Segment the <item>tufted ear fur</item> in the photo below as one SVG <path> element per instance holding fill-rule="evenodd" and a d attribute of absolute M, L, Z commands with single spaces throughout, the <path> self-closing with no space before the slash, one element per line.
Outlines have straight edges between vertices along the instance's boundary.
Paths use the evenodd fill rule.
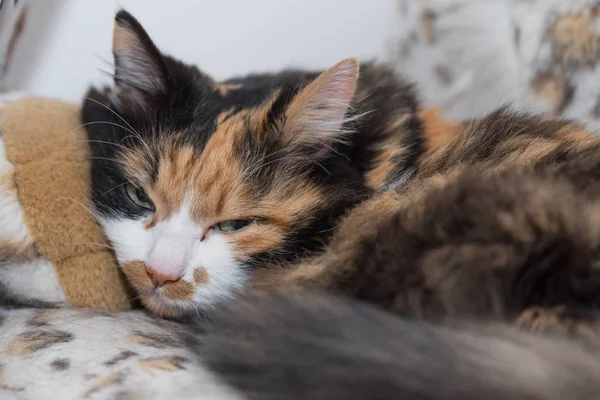
<path fill-rule="evenodd" d="M 113 95 L 118 104 L 122 106 L 137 109 L 147 108 L 153 100 L 167 93 L 169 82 L 168 72 L 161 54 L 139 22 L 128 12 L 121 10 L 116 14 L 113 35 L 113 53 L 115 65 L 115 70 Z"/>
<path fill-rule="evenodd" d="M 343 140 L 344 132 L 342 128 L 356 88 L 359 72 L 359 65 L 356 59 L 350 58 L 341 61 L 323 73 L 296 95 L 285 111 L 283 129 L 283 138 L 292 146 L 315 149 L 314 156 L 324 155 L 334 142 Z"/>

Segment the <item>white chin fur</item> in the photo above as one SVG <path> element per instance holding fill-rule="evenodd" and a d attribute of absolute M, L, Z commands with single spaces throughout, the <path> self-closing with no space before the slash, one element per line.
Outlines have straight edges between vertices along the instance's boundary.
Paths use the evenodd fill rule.
<path fill-rule="evenodd" d="M 179 312 L 189 312 L 214 308 L 219 302 L 229 299 L 242 288 L 247 278 L 247 274 L 235 259 L 232 247 L 226 240 L 223 235 L 211 235 L 203 241 L 196 239 L 199 228 L 190 218 L 183 218 L 188 212 L 185 206 L 169 220 L 161 222 L 154 227 L 148 230 L 144 226 L 144 219 L 108 218 L 99 217 L 104 230 L 114 249 L 118 260 L 120 264 L 135 261 L 147 262 L 149 255 L 161 236 L 168 235 L 175 231 L 178 237 L 183 236 L 191 240 L 183 240 L 177 245 L 186 246 L 185 271 L 181 279 L 194 285 L 195 291 L 192 301 L 174 300 L 159 296 L 153 297 L 152 302 L 158 302 Z M 194 271 L 201 267 L 205 269 L 208 275 L 208 282 L 199 284 L 194 283 Z M 173 252 L 181 252 L 181 248 Z"/>

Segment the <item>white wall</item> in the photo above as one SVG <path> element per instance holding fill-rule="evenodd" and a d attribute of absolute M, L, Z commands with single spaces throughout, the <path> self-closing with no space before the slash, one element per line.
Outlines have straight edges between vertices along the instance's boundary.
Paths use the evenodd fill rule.
<path fill-rule="evenodd" d="M 111 51 L 112 19 L 119 6 L 124 7 L 140 20 L 160 48 L 185 61 L 197 64 L 202 69 L 219 79 L 249 72 L 275 70 L 288 66 L 323 68 L 345 57 L 354 56 L 365 59 L 385 56 L 387 47 L 398 30 L 398 13 L 396 0 L 119 0 L 30 0 L 31 4 L 28 25 L 15 55 L 14 64 L 9 76 L 9 86 L 14 89 L 22 89 L 41 95 L 52 96 L 74 101 L 80 100 L 90 82 L 101 83 L 109 80 L 100 70 L 111 72 Z"/>

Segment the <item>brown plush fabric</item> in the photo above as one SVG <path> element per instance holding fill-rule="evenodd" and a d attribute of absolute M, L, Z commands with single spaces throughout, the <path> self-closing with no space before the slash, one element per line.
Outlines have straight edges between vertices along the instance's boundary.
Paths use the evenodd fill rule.
<path fill-rule="evenodd" d="M 112 310 L 125 310 L 131 308 L 129 292 L 124 279 L 102 233 L 91 212 L 89 148 L 85 131 L 80 122 L 78 107 L 55 100 L 38 98 L 31 98 L 8 104 L 0 116 L 0 128 L 4 141 L 8 160 L 14 165 L 16 184 L 27 227 L 43 257 L 54 263 L 59 281 L 69 302 L 76 307 L 102 308 Z"/>

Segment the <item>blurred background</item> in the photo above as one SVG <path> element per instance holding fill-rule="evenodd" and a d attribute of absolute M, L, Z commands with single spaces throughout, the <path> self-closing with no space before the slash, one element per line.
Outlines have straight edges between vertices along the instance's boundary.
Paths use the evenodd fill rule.
<path fill-rule="evenodd" d="M 386 46 L 395 35 L 398 18 L 398 5 L 396 0 L 164 0 L 28 0 L 27 26 L 16 49 L 7 80 L 8 87 L 73 101 L 80 100 L 90 82 L 107 82 L 100 70 L 110 71 L 112 60 L 111 50 L 113 16 L 121 6 L 139 19 L 159 48 L 187 62 L 193 63 L 216 78 L 221 79 L 253 71 L 273 71 L 288 66 L 312 68 L 325 68 L 345 57 L 356 56 L 365 59 L 383 57 L 387 51 Z"/>
<path fill-rule="evenodd" d="M 121 6 L 139 19 L 161 50 L 199 67 L 219 80 L 251 72 L 276 71 L 286 67 L 323 69 L 348 56 L 385 61 L 401 75 L 416 83 L 425 108 L 440 108 L 447 116 L 460 119 L 477 117 L 505 103 L 528 110 L 573 118 L 593 129 L 600 129 L 600 0 L 118 0 L 2 0 L 0 10 L 0 91 L 21 91 L 75 102 L 80 101 L 88 85 L 108 83 L 112 67 L 111 44 L 113 16 Z"/>

